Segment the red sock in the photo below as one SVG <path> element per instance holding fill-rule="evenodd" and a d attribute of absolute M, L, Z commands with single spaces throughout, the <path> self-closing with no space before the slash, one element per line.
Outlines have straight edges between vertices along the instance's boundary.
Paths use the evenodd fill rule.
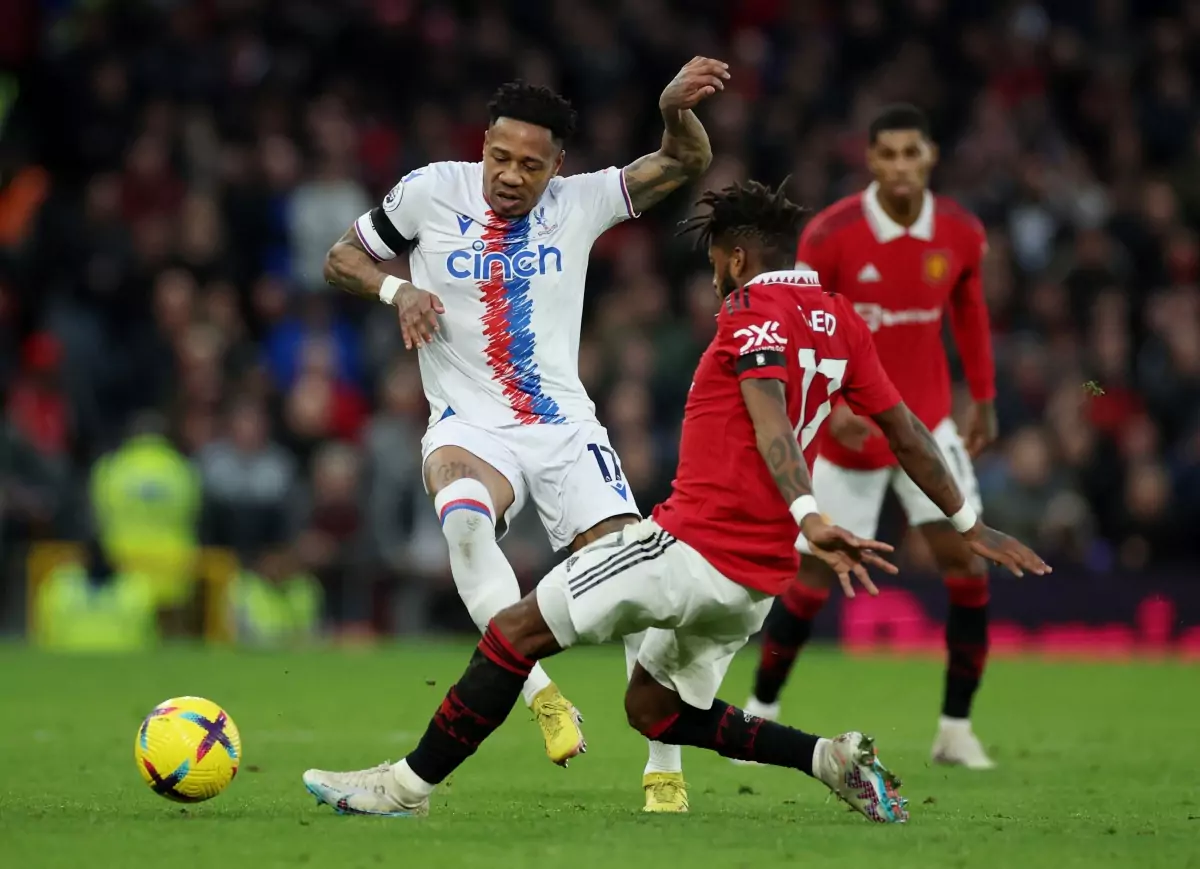
<path fill-rule="evenodd" d="M 649 739 L 669 744 L 696 746 L 714 751 L 724 757 L 798 769 L 813 776 L 812 762 L 818 736 L 756 717 L 716 699 L 707 711 L 684 704 L 679 712 L 644 730 L 643 734 Z"/>
<path fill-rule="evenodd" d="M 946 627 L 947 664 L 942 714 L 948 717 L 968 719 L 973 699 L 985 669 L 988 652 L 988 624 L 987 607 L 989 592 L 987 575 L 979 576 L 948 576 L 943 578 L 949 594 L 950 604 Z"/>
<path fill-rule="evenodd" d="M 810 588 L 794 580 L 773 607 L 764 625 L 760 661 L 755 681 L 754 698 L 765 705 L 775 703 L 789 675 L 799 651 L 806 645 L 811 635 L 812 620 L 820 611 L 829 597 L 829 590 Z"/>
<path fill-rule="evenodd" d="M 430 785 L 439 783 L 476 751 L 479 745 L 502 724 L 514 705 L 535 662 L 519 654 L 492 622 L 489 626 L 464 674 L 449 691 L 416 748 L 406 759 L 414 772 Z"/>

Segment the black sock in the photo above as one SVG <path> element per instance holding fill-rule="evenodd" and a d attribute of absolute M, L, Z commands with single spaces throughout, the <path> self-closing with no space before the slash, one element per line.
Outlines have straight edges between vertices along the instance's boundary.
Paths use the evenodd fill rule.
<path fill-rule="evenodd" d="M 462 677 L 450 690 L 428 726 L 417 746 L 405 759 L 416 776 L 431 784 L 438 784 L 475 752 L 480 744 L 502 724 L 517 700 L 534 663 L 516 652 L 493 624 L 489 625 Z"/>
<path fill-rule="evenodd" d="M 942 715 L 955 718 L 969 718 L 973 699 L 980 683 L 986 662 L 988 650 L 988 620 L 986 604 L 979 606 L 967 606 L 951 603 L 946 628 L 947 664 Z"/>
<path fill-rule="evenodd" d="M 797 769 L 811 776 L 814 751 L 820 737 L 751 715 L 718 699 L 709 710 L 703 710 L 684 704 L 680 713 L 665 720 L 645 734 L 648 738 L 668 744 L 695 746 L 712 750 L 726 757 Z"/>
<path fill-rule="evenodd" d="M 772 704 L 776 702 L 789 676 L 798 653 L 809 641 L 812 630 L 812 615 L 807 615 L 810 609 L 818 610 L 825 600 L 803 601 L 801 606 L 789 608 L 790 600 L 780 597 L 775 602 L 763 626 L 759 667 L 755 675 L 754 698 L 764 704 Z"/>

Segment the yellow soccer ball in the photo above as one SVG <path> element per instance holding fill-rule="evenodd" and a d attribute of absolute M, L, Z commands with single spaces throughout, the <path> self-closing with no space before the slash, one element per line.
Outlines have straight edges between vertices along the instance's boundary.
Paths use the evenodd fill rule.
<path fill-rule="evenodd" d="M 142 777 L 155 793 L 174 801 L 189 803 L 204 801 L 220 794 L 234 779 L 241 761 L 241 743 L 239 731 L 227 713 L 216 704 L 204 698 L 186 696 L 167 700 L 155 707 L 143 721 L 135 738 L 135 758 Z"/>

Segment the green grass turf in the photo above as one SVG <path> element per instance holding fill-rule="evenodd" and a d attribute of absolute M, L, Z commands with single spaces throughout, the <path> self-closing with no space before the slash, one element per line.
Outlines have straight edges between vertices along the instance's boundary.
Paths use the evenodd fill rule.
<path fill-rule="evenodd" d="M 644 745 L 622 720 L 622 658 L 617 649 L 575 650 L 548 667 L 586 714 L 591 751 L 564 772 L 545 761 L 538 731 L 521 708 L 437 796 L 428 820 L 344 818 L 316 806 L 298 780 L 305 767 L 358 768 L 398 757 L 411 747 L 470 652 L 465 644 L 283 654 L 173 649 L 141 657 L 73 658 L 0 647 L 0 865 L 16 867 L 411 867 L 749 867 L 1056 867 L 1200 867 L 1200 802 L 1195 748 L 1199 682 L 1196 669 L 1176 664 L 1076 665 L 1004 660 L 994 662 L 978 705 L 976 723 L 1002 767 L 990 774 L 930 768 L 927 757 L 940 692 L 941 666 L 930 660 L 853 659 L 815 652 L 804 657 L 785 701 L 787 721 L 829 734 L 854 727 L 876 734 L 883 759 L 904 777 L 913 817 L 906 827 L 878 827 L 826 800 L 824 788 L 793 771 L 738 768 L 696 749 L 684 752 L 693 806 L 689 817 L 648 817 L 639 812 Z M 140 719 L 157 701 L 190 692 L 222 703 L 241 727 L 245 756 L 241 773 L 225 795 L 185 810 L 145 788 L 133 764 L 133 741 Z M 747 651 L 736 661 L 724 694 L 735 702 L 745 697 L 754 657 Z"/>

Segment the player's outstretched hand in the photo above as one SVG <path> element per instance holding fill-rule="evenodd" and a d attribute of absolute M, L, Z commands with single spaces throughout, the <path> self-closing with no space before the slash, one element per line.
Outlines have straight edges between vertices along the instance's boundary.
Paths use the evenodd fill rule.
<path fill-rule="evenodd" d="M 1025 570 L 1041 576 L 1053 571 L 1036 553 L 1015 539 L 977 521 L 975 526 L 963 535 L 973 552 L 982 557 L 1007 569 L 1018 577 L 1023 576 Z"/>
<path fill-rule="evenodd" d="M 730 77 L 727 64 L 719 60 L 697 56 L 687 63 L 665 88 L 660 97 L 660 109 L 664 111 L 673 110 L 682 111 L 691 109 L 704 99 L 724 89 L 725 83 Z"/>
<path fill-rule="evenodd" d="M 409 284 L 400 291 L 395 300 L 399 320 L 406 349 L 418 349 L 432 342 L 434 334 L 439 331 L 438 315 L 446 313 L 444 307 L 438 296 Z"/>
<path fill-rule="evenodd" d="M 878 590 L 867 573 L 866 566 L 871 565 L 890 574 L 896 574 L 899 570 L 879 553 L 891 553 L 894 547 L 881 541 L 859 538 L 846 530 L 814 515 L 806 518 L 802 528 L 801 539 L 807 542 L 807 547 L 801 547 L 801 541 L 797 540 L 797 548 L 823 561 L 837 576 L 840 584 L 847 597 L 854 597 L 853 578 L 857 580 L 871 595 L 878 595 Z"/>

